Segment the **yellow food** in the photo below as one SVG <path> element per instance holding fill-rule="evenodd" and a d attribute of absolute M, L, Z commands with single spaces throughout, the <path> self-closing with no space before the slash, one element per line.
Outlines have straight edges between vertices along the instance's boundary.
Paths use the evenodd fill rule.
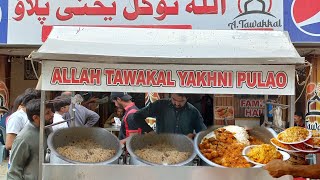
<path fill-rule="evenodd" d="M 316 130 L 312 130 L 312 137 L 315 137 L 319 138 L 320 136 L 320 132 Z"/>
<path fill-rule="evenodd" d="M 248 157 L 253 161 L 262 164 L 266 164 L 270 162 L 272 160 L 277 159 L 281 159 L 283 158 L 281 153 L 277 151 L 275 147 L 269 144 L 261 144 L 263 145 L 256 146 L 250 149 L 248 153 L 247 152 L 247 157 Z"/>
<path fill-rule="evenodd" d="M 308 136 L 309 135 L 309 131 L 306 129 L 302 127 L 300 127 L 294 126 L 296 127 L 291 127 L 282 132 L 278 135 L 278 140 L 289 143 L 302 141 L 306 139 Z"/>

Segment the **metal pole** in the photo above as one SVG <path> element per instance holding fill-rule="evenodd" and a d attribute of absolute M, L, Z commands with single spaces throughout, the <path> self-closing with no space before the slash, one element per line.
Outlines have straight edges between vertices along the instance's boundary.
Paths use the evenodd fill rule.
<path fill-rule="evenodd" d="M 49 125 L 45 126 L 45 128 L 49 128 L 54 126 L 60 124 L 67 122 L 72 121 L 72 119 L 68 119 L 68 120 L 61 121 L 56 123 L 53 123 Z"/>
<path fill-rule="evenodd" d="M 268 119 L 268 109 L 267 104 L 265 104 L 264 113 L 264 123 L 262 124 L 267 125 Z M 267 102 L 268 98 L 268 95 L 264 95 L 264 102 Z"/>
<path fill-rule="evenodd" d="M 288 102 L 289 102 L 288 118 L 289 120 L 289 127 L 295 126 L 294 125 L 294 121 L 295 105 L 295 95 L 290 95 L 289 98 Z"/>
<path fill-rule="evenodd" d="M 71 115 L 70 113 L 71 119 L 70 117 L 71 121 L 70 125 L 71 123 L 71 127 L 75 127 L 75 117 L 74 119 L 75 113 L 75 104 L 73 100 L 71 100 Z M 76 92 L 72 91 L 71 99 L 73 99 L 75 95 L 75 93 Z"/>
<path fill-rule="evenodd" d="M 44 128 L 45 122 L 44 118 L 45 104 L 45 91 L 41 91 L 41 99 L 40 116 L 40 123 L 39 146 L 39 175 L 39 179 L 42 179 L 42 165 L 44 161 Z"/>

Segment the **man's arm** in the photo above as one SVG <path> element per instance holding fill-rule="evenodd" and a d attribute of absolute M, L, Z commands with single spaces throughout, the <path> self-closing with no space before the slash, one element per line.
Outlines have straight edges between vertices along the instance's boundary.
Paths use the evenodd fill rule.
<path fill-rule="evenodd" d="M 85 122 L 84 126 L 88 127 L 92 127 L 93 126 L 98 122 L 100 117 L 97 113 L 86 108 L 80 105 L 79 106 L 85 113 L 85 118 L 86 122 Z"/>
<path fill-rule="evenodd" d="M 300 177 L 316 179 L 320 178 L 320 165 L 292 165 L 285 162 L 281 160 L 273 160 L 264 167 L 264 169 L 268 170 L 270 175 L 275 178 L 277 178 L 286 175 L 291 175 L 295 177 Z"/>
<path fill-rule="evenodd" d="M 16 138 L 17 134 L 11 133 L 7 133 L 6 135 L 6 139 L 5 146 L 7 150 L 11 150 L 12 146 L 13 143 L 15 138 Z"/>
<path fill-rule="evenodd" d="M 87 110 L 87 116 L 85 126 L 90 127 L 94 126 L 99 120 L 100 116 L 95 112 L 88 109 L 87 108 L 88 112 Z"/>
<path fill-rule="evenodd" d="M 23 171 L 26 164 L 30 156 L 30 150 L 28 144 L 23 141 L 15 141 L 13 145 L 10 157 L 10 161 L 11 163 L 10 168 L 8 171 L 7 178 L 8 180 L 12 180 L 23 179 Z"/>
<path fill-rule="evenodd" d="M 316 179 L 320 178 L 320 165 L 318 164 L 316 165 L 302 165 L 292 166 L 289 170 L 289 174 L 295 177 L 302 177 L 307 178 Z"/>
<path fill-rule="evenodd" d="M 149 104 L 149 106 L 147 106 L 141 109 L 134 114 L 133 115 L 133 120 L 135 124 L 140 127 L 143 131 L 148 132 L 150 132 L 154 130 L 149 126 L 145 120 L 148 117 L 153 116 L 153 111 L 152 111 L 155 106 L 154 105 L 155 101 L 154 103 Z"/>
<path fill-rule="evenodd" d="M 203 121 L 204 121 L 202 116 L 198 110 L 196 108 L 195 110 L 195 114 L 196 118 L 194 120 L 196 121 L 194 125 L 196 126 L 194 127 L 196 132 L 197 133 L 207 129 L 207 128 L 204 123 Z"/>
<path fill-rule="evenodd" d="M 122 120 L 120 130 L 118 136 L 119 140 L 125 139 L 126 135 L 124 122 Z"/>
<path fill-rule="evenodd" d="M 96 102 L 99 98 L 93 97 L 92 96 L 89 100 L 85 101 L 84 101 L 80 104 L 85 107 L 88 107 L 89 104 L 92 103 Z"/>
<path fill-rule="evenodd" d="M 23 127 L 23 123 L 22 125 L 23 118 L 22 120 L 19 116 L 15 116 L 13 115 L 9 117 L 8 122 L 6 126 L 6 142 L 5 146 L 7 150 L 11 150 L 13 142 L 17 135 L 21 130 Z"/>
<path fill-rule="evenodd" d="M 110 125 L 111 124 L 116 121 L 113 120 L 115 119 L 113 118 L 116 117 L 116 114 L 114 113 L 113 112 L 105 122 L 104 124 Z"/>

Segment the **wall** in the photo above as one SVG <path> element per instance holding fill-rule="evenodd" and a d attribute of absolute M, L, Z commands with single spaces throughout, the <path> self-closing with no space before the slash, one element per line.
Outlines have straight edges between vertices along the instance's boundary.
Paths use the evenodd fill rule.
<path fill-rule="evenodd" d="M 307 128 L 312 129 L 320 130 L 320 125 L 319 127 L 320 121 L 320 117 L 319 115 L 315 115 L 312 113 L 308 112 L 308 103 L 310 99 L 313 99 L 313 97 L 319 97 L 320 84 L 320 56 L 319 54 L 317 55 L 308 55 L 304 58 L 312 64 L 312 70 L 310 78 L 308 82 L 309 83 L 304 92 L 305 97 L 301 99 L 303 99 L 303 103 L 299 103 L 301 104 L 299 108 L 301 109 L 305 109 L 306 119 L 306 124 Z M 311 104 L 310 106 L 310 110 L 316 113 L 320 113 L 320 103 L 316 101 L 316 102 Z M 320 162 L 320 156 L 318 153 L 317 156 L 316 163 L 319 164 Z M 307 69 L 305 73 L 307 77 L 309 73 L 309 69 Z M 310 124 L 312 126 L 307 126 Z"/>
<path fill-rule="evenodd" d="M 10 87 L 10 99 L 11 99 L 10 103 L 11 107 L 15 99 L 19 94 L 23 93 L 25 89 L 33 87 L 36 87 L 37 83 L 37 80 L 24 80 L 24 57 L 13 57 L 11 58 L 11 62 Z"/>
<path fill-rule="evenodd" d="M 5 127 L 5 121 L 7 114 L 7 113 L 9 110 L 9 82 L 8 75 L 9 73 L 8 68 L 9 64 L 7 60 L 7 56 L 0 56 L 0 126 Z M 0 138 L 2 143 L 2 138 Z"/>
<path fill-rule="evenodd" d="M 214 102 L 214 115 L 215 119 L 214 121 L 215 125 L 224 125 L 224 118 L 228 119 L 227 120 L 228 125 L 232 125 L 236 124 L 241 125 L 246 124 L 247 122 L 251 122 L 248 124 L 260 126 L 260 113 L 264 113 L 264 105 L 263 103 L 263 107 L 241 107 L 241 99 L 256 100 L 264 100 L 264 96 L 262 95 L 215 95 Z M 278 102 L 276 103 L 284 104 L 288 104 L 287 100 L 287 96 L 280 96 L 279 100 L 277 96 L 269 96 L 268 98 L 272 100 L 276 100 Z M 288 109 L 282 109 L 282 119 L 283 121 L 287 121 L 287 117 Z M 245 114 L 245 109 L 251 109 L 252 111 L 252 117 L 246 117 Z M 220 109 L 221 113 L 219 111 Z M 260 111 L 257 110 L 262 110 Z M 221 115 L 220 117 L 218 116 Z"/>
<path fill-rule="evenodd" d="M 306 116 L 307 128 L 310 121 L 311 124 L 317 124 L 316 127 L 310 128 L 311 129 L 315 129 L 320 130 L 320 115 L 319 117 L 320 111 L 320 104 L 318 100 L 315 98 L 318 98 L 320 94 L 320 70 L 319 72 L 320 66 L 320 55 L 310 55 L 305 58 L 312 64 L 312 72 L 310 77 L 308 86 L 306 87 L 305 100 L 306 101 L 305 105 L 306 113 L 305 111 Z M 310 103 L 309 110 L 308 112 L 308 103 Z M 314 99 L 316 101 L 310 101 L 310 99 Z"/>

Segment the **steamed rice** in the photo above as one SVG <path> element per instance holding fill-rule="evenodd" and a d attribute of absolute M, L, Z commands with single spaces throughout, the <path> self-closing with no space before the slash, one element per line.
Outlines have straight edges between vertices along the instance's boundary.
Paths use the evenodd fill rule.
<path fill-rule="evenodd" d="M 115 150 L 106 149 L 92 140 L 93 139 L 85 139 L 77 141 L 71 142 L 65 146 L 59 147 L 57 148 L 57 152 L 68 159 L 75 161 L 89 163 L 93 163 L 102 162 L 107 160 L 111 158 L 116 154 Z"/>
<path fill-rule="evenodd" d="M 226 130 L 234 134 L 234 136 L 237 140 L 239 142 L 245 145 L 250 145 L 249 136 L 246 130 L 245 129 L 245 128 L 237 126 L 232 125 L 228 126 L 222 127 Z"/>
<path fill-rule="evenodd" d="M 189 152 L 180 152 L 170 145 L 166 144 L 157 144 L 153 145 L 149 145 L 146 147 L 135 151 L 135 154 L 139 157 L 146 161 L 158 164 L 166 165 L 177 164 L 182 162 L 186 160 L 190 157 L 191 153 Z"/>

